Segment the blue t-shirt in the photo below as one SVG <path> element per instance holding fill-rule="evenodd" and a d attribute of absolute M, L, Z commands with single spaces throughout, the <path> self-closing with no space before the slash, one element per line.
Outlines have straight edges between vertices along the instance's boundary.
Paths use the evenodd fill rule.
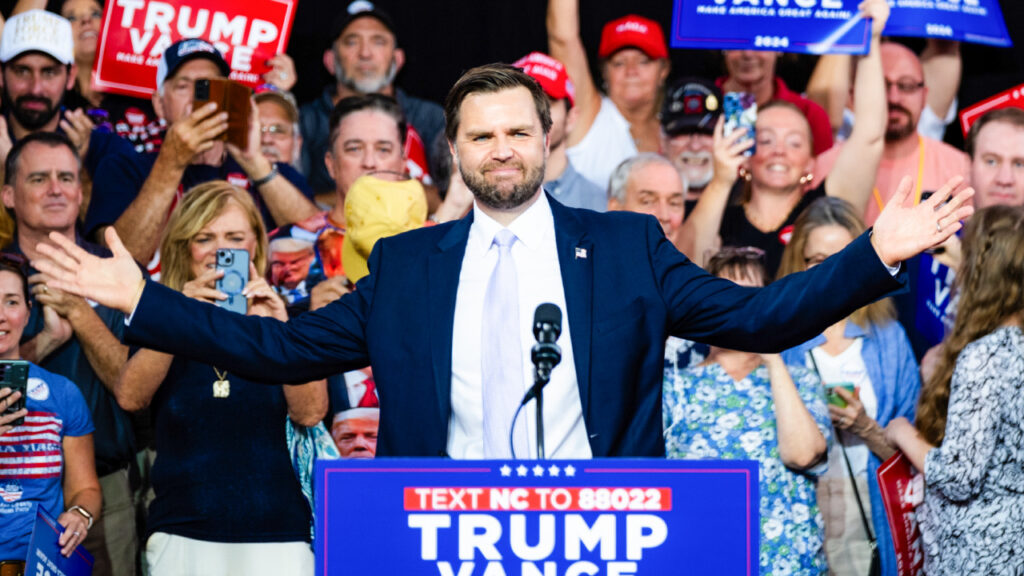
<path fill-rule="evenodd" d="M 212 366 L 176 357 L 153 399 L 152 408 L 157 456 L 151 473 L 155 497 L 150 507 L 147 528 L 149 533 L 162 532 L 205 541 L 224 542 L 282 542 L 309 541 L 311 512 L 292 467 L 286 441 L 287 406 L 282 387 L 250 382 L 233 373 L 226 373 L 230 391 L 227 397 L 214 397 L 213 384 L 218 378 Z"/>
<path fill-rule="evenodd" d="M 85 219 L 84 231 L 87 238 L 93 238 L 98 228 L 113 224 L 136 198 L 155 164 L 158 153 L 138 154 L 133 150 L 126 154 L 117 154 L 105 159 L 94 174 L 92 198 Z M 224 180 L 250 192 L 268 230 L 283 224 L 274 221 L 266 205 L 240 165 L 229 155 L 221 166 L 201 165 L 190 165 L 185 170 L 178 189 L 179 195 L 197 185 L 214 180 Z M 288 164 L 276 163 L 279 173 L 291 182 L 299 191 L 312 200 L 313 194 L 304 177 Z"/>
<path fill-rule="evenodd" d="M 0 535 L 0 559 L 24 559 L 28 552 L 28 546 L 36 515 L 36 507 L 40 505 L 55 519 L 64 509 L 62 484 L 63 464 L 63 438 L 83 436 L 94 432 L 88 409 L 80 391 L 71 381 L 30 364 L 26 398 L 28 413 L 23 424 L 0 437 Z"/>

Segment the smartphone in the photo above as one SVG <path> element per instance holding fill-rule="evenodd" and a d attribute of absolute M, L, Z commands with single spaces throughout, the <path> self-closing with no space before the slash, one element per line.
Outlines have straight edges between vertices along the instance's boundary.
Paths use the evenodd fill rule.
<path fill-rule="evenodd" d="M 222 78 L 196 79 L 194 91 L 193 109 L 197 109 L 212 101 L 218 104 L 218 111 L 226 111 L 228 115 L 228 129 L 216 139 L 231 143 L 244 150 L 248 144 L 249 127 L 251 114 L 251 101 L 252 91 L 249 87 L 232 80 Z"/>
<path fill-rule="evenodd" d="M 227 299 L 216 302 L 218 305 L 226 309 L 243 314 L 247 313 L 247 300 L 242 293 L 249 280 L 249 268 L 250 258 L 247 250 L 241 249 L 218 249 L 216 256 L 216 269 L 225 271 L 223 276 L 216 281 L 216 288 L 227 295 Z"/>
<path fill-rule="evenodd" d="M 750 141 L 755 141 L 755 126 L 757 114 L 757 105 L 753 94 L 744 92 L 726 92 L 723 96 L 724 132 L 726 136 L 739 129 L 746 130 Z M 744 156 L 751 156 L 754 152 L 753 146 L 744 152 Z"/>
<path fill-rule="evenodd" d="M 4 414 L 14 413 L 24 408 L 26 404 L 28 369 L 29 365 L 27 361 L 17 360 L 0 360 L 0 388 L 7 387 L 11 389 L 12 393 L 16 391 L 21 393 L 20 399 L 12 403 L 4 410 Z M 24 420 L 22 416 L 9 424 L 13 426 L 20 426 Z"/>
<path fill-rule="evenodd" d="M 827 394 L 827 403 L 844 409 L 847 405 L 847 402 L 834 390 L 837 388 L 843 388 L 853 395 L 856 395 L 856 388 L 853 383 L 845 382 L 838 383 L 828 383 L 825 385 Z"/>

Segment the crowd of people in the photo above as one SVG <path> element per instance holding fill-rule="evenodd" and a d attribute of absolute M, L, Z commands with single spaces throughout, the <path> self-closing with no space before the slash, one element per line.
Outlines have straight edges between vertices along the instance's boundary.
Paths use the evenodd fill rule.
<path fill-rule="evenodd" d="M 629 14 L 602 27 L 595 79 L 581 35 L 578 0 L 547 0 L 547 49 L 470 69 L 440 104 L 419 98 L 394 83 L 406 60 L 391 15 L 365 0 L 339 7 L 322 60 L 333 80 L 315 100 L 300 104 L 290 92 L 302 79 L 287 54 L 275 55 L 254 94 L 246 146 L 224 142 L 228 112 L 193 102 L 197 80 L 229 77 L 230 65 L 214 45 L 198 37 L 179 40 L 163 50 L 150 101 L 97 91 L 92 82 L 103 7 L 99 0 L 64 0 L 55 14 L 43 0 L 20 0 L 1 30 L 0 359 L 30 361 L 26 390 L 0 389 L 0 561 L 24 561 L 37 507 L 66 527 L 58 542 L 66 556 L 80 543 L 95 557 L 94 574 L 312 574 L 310 461 L 301 457 L 431 456 L 498 459 L 536 456 L 535 405 L 516 422 L 511 415 L 532 382 L 529 349 L 535 305 L 551 301 L 565 312 L 560 361 L 544 393 L 548 458 L 631 457 L 758 460 L 760 467 L 760 574 L 897 574 L 896 557 L 875 471 L 900 451 L 924 477 L 925 498 L 918 510 L 926 575 L 1024 573 L 1024 108 L 994 109 L 973 122 L 963 152 L 941 141 L 955 116 L 961 65 L 957 44 L 929 39 L 922 54 L 882 34 L 891 8 L 885 0 L 866 0 L 859 9 L 872 22 L 865 56 L 821 56 L 802 95 L 776 75 L 777 52 L 724 50 L 722 78 L 674 77 L 661 23 Z M 246 253 L 245 315 L 208 307 L 228 300 L 217 259 L 222 248 Z M 735 91 L 757 104 L 753 135 L 727 126 L 722 103 Z"/>

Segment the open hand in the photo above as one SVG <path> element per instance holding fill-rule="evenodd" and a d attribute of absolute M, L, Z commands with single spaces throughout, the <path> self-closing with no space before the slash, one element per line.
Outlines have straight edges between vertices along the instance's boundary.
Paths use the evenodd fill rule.
<path fill-rule="evenodd" d="M 94 124 L 83 109 L 76 109 L 65 113 L 63 118 L 58 122 L 60 127 L 76 147 L 80 158 L 85 158 L 88 152 L 89 144 Z"/>
<path fill-rule="evenodd" d="M 218 105 L 214 102 L 210 102 L 199 108 L 190 112 L 185 118 L 180 119 L 169 127 L 161 147 L 161 156 L 168 153 L 177 166 L 183 169 L 193 162 L 199 156 L 212 150 L 218 141 L 214 140 L 228 129 L 228 112 L 218 112 Z"/>
<path fill-rule="evenodd" d="M 871 241 L 881 260 L 888 266 L 895 266 L 927 249 L 940 245 L 962 228 L 961 221 L 970 217 L 974 210 L 969 200 L 974 194 L 973 188 L 964 187 L 963 177 L 954 176 L 929 198 L 913 206 L 913 181 L 907 176 L 900 183 L 895 194 L 882 211 L 875 223 Z"/>
<path fill-rule="evenodd" d="M 297 77 L 294 62 L 290 56 L 285 53 L 280 53 L 269 59 L 267 63 L 272 69 L 263 75 L 263 80 L 269 83 L 284 91 L 290 91 L 295 85 L 297 81 Z"/>
<path fill-rule="evenodd" d="M 105 306 L 130 314 L 133 310 L 141 293 L 142 273 L 134 259 L 124 246 L 113 227 L 105 229 L 105 240 L 113 253 L 112 257 L 102 258 L 88 253 L 62 234 L 54 231 L 49 234 L 49 242 L 40 242 L 36 248 L 45 258 L 33 262 L 35 267 L 50 278 L 47 285 L 63 291 L 95 301 Z"/>
<path fill-rule="evenodd" d="M 872 19 L 871 33 L 874 38 L 880 38 L 887 22 L 890 12 L 890 6 L 886 0 L 866 0 L 858 6 L 862 17 Z"/>

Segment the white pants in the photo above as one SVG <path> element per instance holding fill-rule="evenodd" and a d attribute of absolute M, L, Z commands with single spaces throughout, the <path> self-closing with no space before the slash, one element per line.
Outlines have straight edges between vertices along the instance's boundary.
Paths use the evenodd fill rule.
<path fill-rule="evenodd" d="M 226 543 L 202 541 L 165 533 L 157 532 L 149 537 L 146 547 L 146 559 L 150 576 L 256 576 L 260 575 L 275 576 L 311 576 L 314 572 L 314 556 L 309 544 L 305 542 L 261 543 Z"/>

